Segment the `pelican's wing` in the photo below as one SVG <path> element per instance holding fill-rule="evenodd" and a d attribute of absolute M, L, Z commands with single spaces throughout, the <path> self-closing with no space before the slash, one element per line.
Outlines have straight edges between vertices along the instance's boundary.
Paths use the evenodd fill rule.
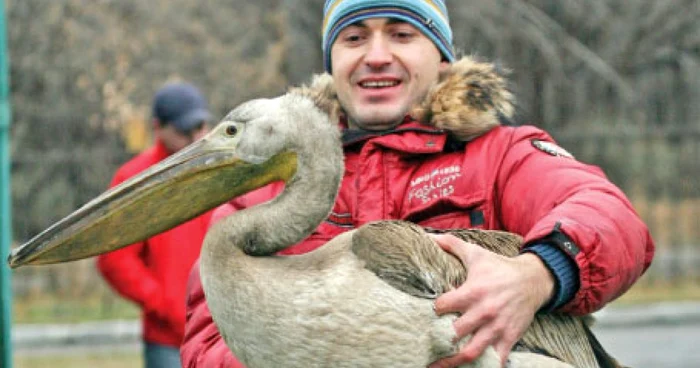
<path fill-rule="evenodd" d="M 499 254 L 507 256 L 516 256 L 522 243 L 522 238 L 515 234 L 499 231 L 473 229 L 463 230 L 442 230 L 424 229 L 419 226 L 403 221 L 382 221 L 367 224 L 355 231 L 352 240 L 352 249 L 355 255 L 365 262 L 365 267 L 395 288 L 413 296 L 433 299 L 446 292 L 461 285 L 466 280 L 467 272 L 463 264 L 455 257 L 441 249 L 427 236 L 426 232 L 442 233 L 446 232 Z M 532 324 L 516 346 L 516 350 L 537 353 L 549 356 L 579 367 L 619 367 L 611 357 L 605 352 L 587 327 L 583 319 L 563 314 L 551 313 L 537 315 Z"/>
<path fill-rule="evenodd" d="M 366 224 L 354 232 L 352 242 L 352 251 L 359 258 L 365 262 L 365 267 L 392 286 L 406 293 L 417 297 L 434 299 L 445 292 L 462 284 L 466 279 L 466 270 L 460 261 L 450 254 L 443 251 L 429 238 L 421 227 L 407 222 L 399 221 L 381 221 Z"/>
<path fill-rule="evenodd" d="M 494 230 L 470 229 L 456 229 L 442 230 L 429 228 L 425 231 L 432 233 L 448 233 L 457 237 L 467 242 L 478 245 L 483 248 L 498 254 L 510 257 L 518 255 L 523 239 L 519 235 L 509 232 Z"/>
<path fill-rule="evenodd" d="M 426 231 L 421 227 L 405 221 L 380 221 L 367 224 L 356 231 L 353 236 L 353 252 L 366 263 L 365 267 L 394 287 L 413 296 L 425 298 L 434 298 L 462 284 L 466 279 L 466 268 L 457 258 L 441 249 L 427 236 Z M 509 232 L 472 229 L 468 230 L 439 230 L 427 229 L 428 232 L 441 233 L 448 232 L 462 239 L 502 255 L 511 256 L 517 255 L 522 238 Z"/>

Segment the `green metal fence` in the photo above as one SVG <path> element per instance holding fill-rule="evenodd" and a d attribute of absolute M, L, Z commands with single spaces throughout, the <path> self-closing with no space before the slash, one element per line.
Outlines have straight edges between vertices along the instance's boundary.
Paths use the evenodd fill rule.
<path fill-rule="evenodd" d="M 10 329 L 12 320 L 11 316 L 12 296 L 11 290 L 10 271 L 5 261 L 9 252 L 12 236 L 11 232 L 10 199 L 10 162 L 9 139 L 10 111 L 8 78 L 6 37 L 5 8 L 4 2 L 0 2 L 0 291 L 2 295 L 0 322 L 1 333 L 0 338 L 0 367 L 12 368 L 12 354 Z"/>

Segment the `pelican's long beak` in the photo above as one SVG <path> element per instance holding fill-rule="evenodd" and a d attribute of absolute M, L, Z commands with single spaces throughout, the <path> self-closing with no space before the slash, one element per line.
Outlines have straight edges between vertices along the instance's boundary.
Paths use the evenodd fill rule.
<path fill-rule="evenodd" d="M 235 197 L 275 181 L 288 180 L 296 170 L 296 154 L 289 152 L 281 153 L 260 164 L 246 163 L 236 157 L 235 147 L 228 147 L 217 140 L 212 131 L 208 136 L 129 180 L 107 191 L 55 224 L 12 252 L 8 260 L 11 267 L 66 262 L 85 258 L 112 251 L 145 239 L 183 223 Z"/>

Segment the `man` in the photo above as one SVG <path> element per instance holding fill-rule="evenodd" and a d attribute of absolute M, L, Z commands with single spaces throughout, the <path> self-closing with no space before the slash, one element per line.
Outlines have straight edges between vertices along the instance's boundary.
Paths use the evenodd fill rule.
<path fill-rule="evenodd" d="M 101 256 L 97 260 L 98 269 L 109 284 L 121 295 L 139 305 L 142 310 L 145 367 L 150 368 L 163 368 L 180 367 L 179 348 L 184 333 L 186 288 L 188 274 L 199 253 L 211 214 L 207 213 L 175 228 L 141 242 Z M 187 83 L 171 83 L 164 86 L 155 94 L 152 107 L 152 121 L 156 143 L 118 169 L 110 185 L 115 186 L 171 155 L 206 134 L 211 116 L 205 99 L 196 87 Z"/>
<path fill-rule="evenodd" d="M 539 311 L 555 310 L 577 314 L 592 313 L 627 290 L 649 265 L 655 248 L 648 231 L 621 191 L 608 181 L 599 169 L 578 162 L 538 128 L 506 126 L 512 113 L 511 96 L 493 72 L 493 65 L 455 58 L 446 6 L 442 0 L 327 0 L 324 7 L 323 44 L 325 68 L 330 72 L 343 116 L 339 122 L 344 131 L 345 173 L 336 204 L 328 220 L 311 237 L 284 252 L 288 254 L 303 253 L 321 245 L 318 239 L 328 238 L 371 221 L 399 218 L 437 229 L 472 227 L 507 230 L 524 236 L 521 255 L 508 259 L 448 236 L 435 237 L 443 248 L 459 257 L 469 268 L 469 280 L 459 288 L 441 296 L 435 303 L 436 314 L 456 312 L 462 315 L 453 324 L 459 338 L 473 333 L 473 338 L 455 355 L 434 363 L 431 367 L 454 367 L 477 358 L 489 344 L 495 347 L 505 364 L 506 356 Z M 191 275 L 188 298 L 188 325 L 181 352 L 185 367 L 241 367 L 223 342 L 210 318 L 196 266 Z M 232 201 L 215 212 L 214 219 L 270 198 L 282 189 L 276 184 Z M 440 124 L 425 125 L 413 107 L 440 105 L 448 119 Z M 455 80 L 465 84 L 460 95 L 442 100 L 431 93 L 431 87 Z"/>

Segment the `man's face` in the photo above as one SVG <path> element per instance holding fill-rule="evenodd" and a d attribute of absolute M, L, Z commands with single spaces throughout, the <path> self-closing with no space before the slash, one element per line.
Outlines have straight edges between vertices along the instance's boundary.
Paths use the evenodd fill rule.
<path fill-rule="evenodd" d="M 448 63 L 441 61 L 441 54 L 433 42 L 417 29 L 408 23 L 388 18 L 373 18 L 348 26 L 342 30 L 331 48 L 331 61 L 332 73 L 339 100 L 347 115 L 349 127 L 370 130 L 385 130 L 394 127 L 400 123 L 413 105 L 424 98 L 431 85 L 437 81 L 440 71 L 447 67 Z"/>
<path fill-rule="evenodd" d="M 172 154 L 178 151 L 197 140 L 203 137 L 209 130 L 208 124 L 204 122 L 187 132 L 182 132 L 177 129 L 171 124 L 161 124 L 156 119 L 155 124 L 155 132 L 156 136 L 164 145 L 169 153 Z"/>

